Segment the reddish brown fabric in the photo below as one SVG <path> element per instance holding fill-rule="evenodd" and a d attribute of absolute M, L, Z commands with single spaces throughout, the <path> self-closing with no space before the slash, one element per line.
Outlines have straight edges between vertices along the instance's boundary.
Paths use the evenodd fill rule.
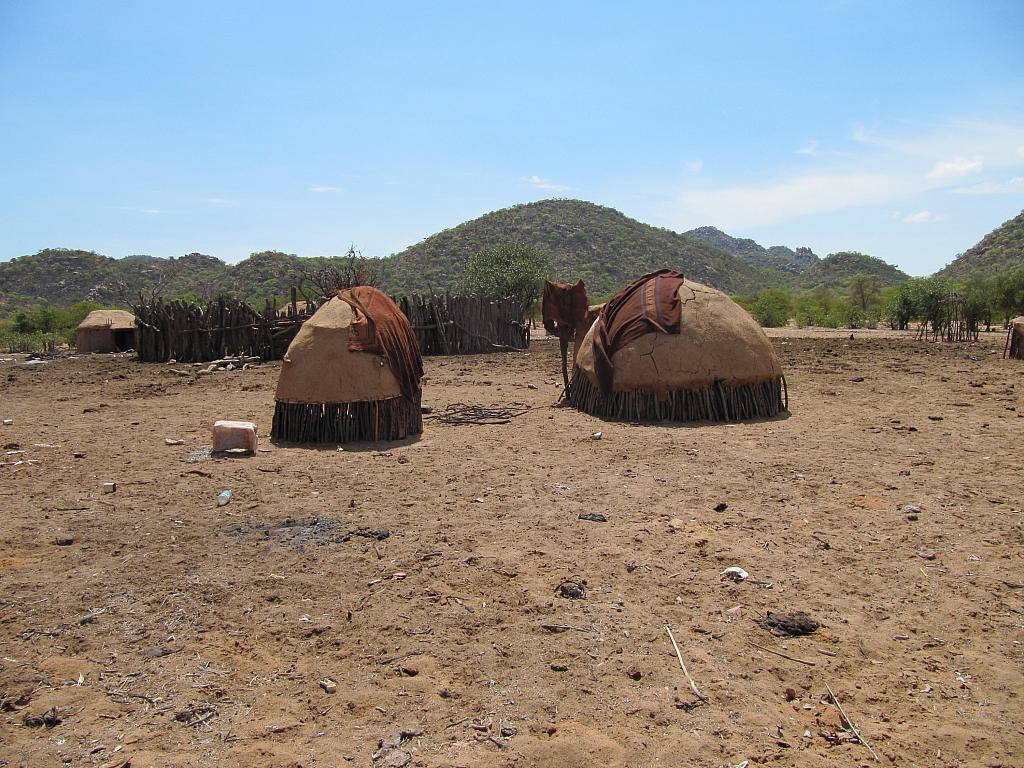
<path fill-rule="evenodd" d="M 584 283 L 582 279 L 573 285 L 549 281 L 545 281 L 542 303 L 543 325 L 549 334 L 572 340 L 576 330 L 585 325 L 589 302 Z"/>
<path fill-rule="evenodd" d="M 608 302 L 598 317 L 593 334 L 594 366 L 599 388 L 606 396 L 612 391 L 614 372 L 612 357 L 618 349 L 644 335 L 654 332 L 676 334 L 680 333 L 681 307 L 678 292 L 683 283 L 683 275 L 668 269 L 662 269 L 644 276 L 635 281 Z"/>
<path fill-rule="evenodd" d="M 408 320 L 397 305 L 384 293 L 369 286 L 358 286 L 351 289 L 340 291 L 334 294 L 352 307 L 354 316 L 350 329 L 348 350 L 381 354 L 398 381 L 405 397 L 413 401 L 420 390 L 420 380 L 423 374 L 421 354 L 415 334 Z"/>

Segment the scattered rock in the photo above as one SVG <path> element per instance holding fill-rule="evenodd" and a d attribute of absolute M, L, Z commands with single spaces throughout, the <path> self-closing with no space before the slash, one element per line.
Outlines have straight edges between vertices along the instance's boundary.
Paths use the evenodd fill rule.
<path fill-rule="evenodd" d="M 594 522 L 599 522 L 603 523 L 608 521 L 606 516 L 602 514 L 598 513 L 581 513 L 578 517 L 578 519 L 583 520 Z"/>
<path fill-rule="evenodd" d="M 502 737 L 509 738 L 518 734 L 518 728 L 508 720 L 501 720 L 499 728 L 499 732 Z"/>
<path fill-rule="evenodd" d="M 146 651 L 145 658 L 159 658 L 173 654 L 176 650 L 163 646 L 155 646 Z"/>
<path fill-rule="evenodd" d="M 54 541 L 55 545 L 60 546 L 68 546 L 74 543 L 75 540 L 74 537 L 68 536 L 57 536 Z"/>
<path fill-rule="evenodd" d="M 60 710 L 55 706 L 49 710 L 39 715 L 33 715 L 26 713 L 21 721 L 28 727 L 45 727 L 50 728 L 61 724 L 63 720 Z"/>
<path fill-rule="evenodd" d="M 584 599 L 586 596 L 587 588 L 586 581 L 565 580 L 556 587 L 556 594 L 567 599 Z"/>
<path fill-rule="evenodd" d="M 904 505 L 899 509 L 900 514 L 904 514 L 909 521 L 915 521 L 919 519 L 919 515 L 922 510 L 919 506 L 913 505 Z"/>
<path fill-rule="evenodd" d="M 596 440 L 601 440 L 603 437 L 603 432 L 601 431 L 597 431 L 599 432 L 596 432 L 591 435 L 591 439 Z"/>
<path fill-rule="evenodd" d="M 117 484 L 114 482 L 104 482 L 100 483 L 100 487 L 103 493 L 107 494 L 111 494 L 117 491 Z"/>
<path fill-rule="evenodd" d="M 934 560 L 938 554 L 933 550 L 931 550 L 922 548 L 917 550 L 916 553 L 917 556 L 923 559 L 930 560 Z"/>
<path fill-rule="evenodd" d="M 319 686 L 328 694 L 333 694 L 337 692 L 337 684 L 333 680 L 329 679 L 324 679 L 319 681 Z"/>
<path fill-rule="evenodd" d="M 724 512 L 728 508 L 728 504 L 725 502 L 720 502 L 715 505 L 714 510 L 716 512 Z"/>
<path fill-rule="evenodd" d="M 734 566 L 727 568 L 720 573 L 721 578 L 739 582 L 749 579 L 749 573 L 743 568 Z"/>
<path fill-rule="evenodd" d="M 552 671 L 559 672 L 567 672 L 569 668 L 568 665 L 562 662 L 552 662 L 549 666 Z"/>
<path fill-rule="evenodd" d="M 630 665 L 625 671 L 626 676 L 634 680 L 639 680 L 643 677 L 642 672 L 636 665 Z"/>
<path fill-rule="evenodd" d="M 538 389 L 537 385 L 533 384 L 526 384 L 527 388 L 532 390 L 536 390 Z"/>
<path fill-rule="evenodd" d="M 408 751 L 400 748 L 404 742 L 422 735 L 422 731 L 418 729 L 402 729 L 398 734 L 389 738 L 379 740 L 378 749 L 371 757 L 374 768 L 403 768 L 411 762 L 412 754 Z"/>

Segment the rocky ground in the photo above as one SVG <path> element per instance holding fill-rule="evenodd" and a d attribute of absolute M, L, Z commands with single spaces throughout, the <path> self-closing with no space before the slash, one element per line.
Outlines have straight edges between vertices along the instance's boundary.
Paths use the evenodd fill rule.
<path fill-rule="evenodd" d="M 141 365 L 124 356 L 94 356 L 28 365 L 7 356 L 0 372 L 0 444 L 0 766 L 483 766 L 874 765 L 925 766 L 1024 766 L 1023 366 L 1001 358 L 1003 336 L 993 333 L 976 344 L 927 344 L 882 333 L 811 334 L 780 331 L 773 339 L 787 375 L 791 415 L 762 423 L 670 426 L 606 422 L 553 405 L 558 395 L 557 344 L 541 338 L 528 353 L 428 359 L 424 398 L 438 416 L 455 403 L 524 410 L 502 425 L 455 425 L 429 418 L 422 438 L 395 445 L 311 448 L 273 446 L 268 439 L 278 365 L 197 376 L 181 366 Z M 251 419 L 259 425 L 262 451 L 249 459 L 209 459 L 210 425 L 217 418 Z M 696 690 L 688 683 L 665 627 L 670 627 Z M 745 569 L 745 581 L 722 577 L 730 567 Z M 230 487 L 234 500 L 218 508 L 217 494 Z M 786 622 L 779 614 L 801 614 L 812 622 Z"/>

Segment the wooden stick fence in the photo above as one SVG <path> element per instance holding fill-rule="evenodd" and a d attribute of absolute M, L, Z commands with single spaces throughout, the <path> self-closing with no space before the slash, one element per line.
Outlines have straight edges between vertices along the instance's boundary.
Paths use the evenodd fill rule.
<path fill-rule="evenodd" d="M 956 342 L 973 342 L 978 340 L 981 322 L 981 318 L 973 311 L 969 311 L 961 295 L 952 291 L 940 301 L 934 311 L 935 316 L 920 323 L 916 333 L 916 340 Z"/>
<path fill-rule="evenodd" d="M 298 304 L 294 299 L 280 311 L 268 302 L 262 313 L 241 300 L 220 298 L 205 305 L 159 299 L 141 300 L 133 307 L 139 332 L 138 355 L 142 362 L 203 362 L 239 355 L 254 356 L 266 361 L 281 358 L 301 326 L 318 308 L 314 301 Z M 529 324 L 524 322 L 522 308 L 513 299 L 493 301 L 476 297 L 445 296 L 405 296 L 396 301 L 413 326 L 423 355 L 468 354 L 528 348 L 530 339 Z"/>
<path fill-rule="evenodd" d="M 453 296 L 443 295 L 402 297 L 397 302 L 415 330 L 422 355 L 445 355 L 470 354 L 528 348 L 530 339 L 529 324 L 524 321 L 522 307 L 514 299 L 492 300 L 470 296 Z"/>

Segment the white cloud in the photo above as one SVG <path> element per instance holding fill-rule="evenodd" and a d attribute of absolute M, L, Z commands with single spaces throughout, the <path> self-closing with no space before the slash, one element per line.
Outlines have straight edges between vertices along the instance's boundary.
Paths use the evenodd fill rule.
<path fill-rule="evenodd" d="M 957 194 L 974 195 L 1015 194 L 1024 194 L 1024 176 L 1018 176 L 1002 182 L 990 181 L 981 182 L 971 185 L 951 189 L 950 191 Z"/>
<path fill-rule="evenodd" d="M 315 193 L 324 193 L 337 192 L 341 191 L 339 187 L 335 186 L 325 185 L 320 185 L 318 186 L 313 186 L 309 188 L 309 191 Z"/>
<path fill-rule="evenodd" d="M 957 158 L 952 160 L 945 160 L 937 162 L 929 173 L 929 178 L 941 179 L 950 178 L 954 178 L 979 173 L 984 169 L 984 162 L 979 158 L 970 159 L 966 158 Z"/>
<path fill-rule="evenodd" d="M 903 215 L 900 219 L 903 223 L 920 224 L 933 223 L 942 219 L 941 217 L 926 210 L 924 211 L 910 213 Z"/>
<path fill-rule="evenodd" d="M 163 209 L 141 207 L 135 206 L 109 206 L 114 210 L 119 210 L 128 212 L 145 214 L 150 215 L 158 215 L 167 213 L 167 211 Z"/>
<path fill-rule="evenodd" d="M 856 125 L 850 135 L 854 142 L 865 147 L 870 147 L 907 158 L 920 158 L 928 162 L 934 172 L 939 166 L 952 171 L 965 164 L 980 162 L 987 169 L 1020 165 L 1024 159 L 1024 125 L 1011 122 L 997 123 L 974 120 L 948 120 L 939 123 L 915 126 L 899 135 L 888 134 Z"/>
<path fill-rule="evenodd" d="M 536 188 L 551 191 L 566 191 L 570 189 L 568 186 L 557 184 L 535 175 L 527 177 L 526 181 Z"/>
<path fill-rule="evenodd" d="M 834 211 L 856 206 L 884 203 L 904 195 L 913 185 L 913 179 L 875 173 L 835 172 L 805 175 L 761 185 L 740 186 L 689 192 L 682 195 L 681 204 L 692 220 L 726 225 L 732 227 L 745 227 L 763 225 L 808 214 Z"/>
<path fill-rule="evenodd" d="M 703 169 L 703 160 L 699 159 L 692 160 L 685 163 L 685 167 L 688 172 L 695 175 L 701 173 Z"/>
<path fill-rule="evenodd" d="M 908 207 L 921 204 L 919 196 L 936 190 L 949 190 L 967 194 L 992 194 L 1017 191 L 1021 181 L 995 182 L 986 178 L 997 170 L 1024 167 L 1024 156 L 1018 151 L 1024 141 L 1024 125 L 950 121 L 928 126 L 917 126 L 916 135 L 883 132 L 858 126 L 852 130 L 853 146 L 839 150 L 822 151 L 817 140 L 812 140 L 795 152 L 806 156 L 815 170 L 780 169 L 774 178 L 755 183 L 726 183 L 716 187 L 697 185 L 691 180 L 676 200 L 677 225 L 713 224 L 735 228 L 761 226 L 813 214 L 827 213 L 859 207 L 885 205 L 899 202 Z M 929 211 L 910 212 L 893 218 L 910 223 L 929 223 L 941 219 Z M 980 176 L 973 187 L 963 186 L 966 176 Z"/>

